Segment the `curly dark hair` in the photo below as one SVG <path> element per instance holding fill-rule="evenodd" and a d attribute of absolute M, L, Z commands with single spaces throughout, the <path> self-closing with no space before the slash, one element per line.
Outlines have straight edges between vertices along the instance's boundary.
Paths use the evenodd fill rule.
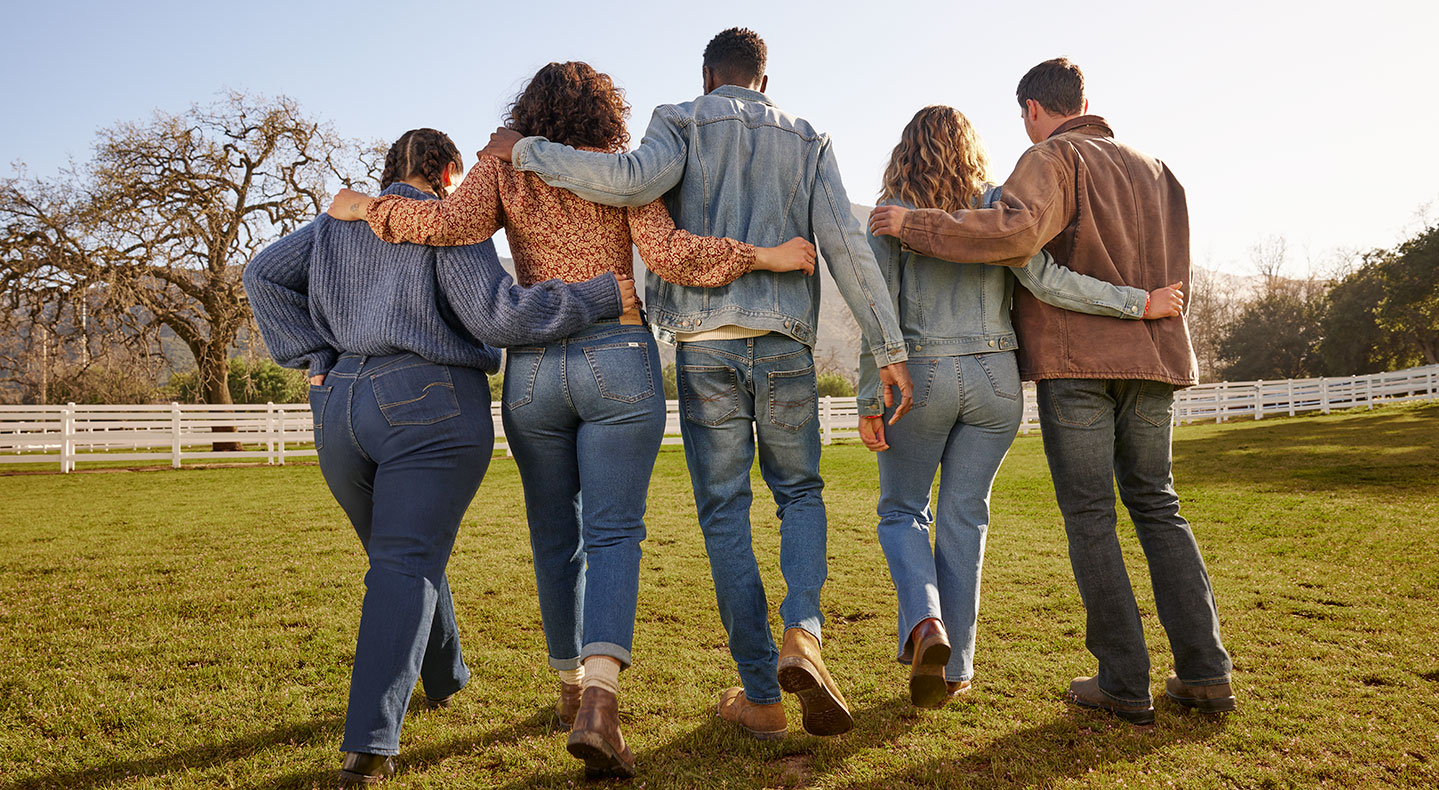
<path fill-rule="evenodd" d="M 505 119 L 505 126 L 523 135 L 543 137 L 551 141 L 575 147 L 589 147 L 609 151 L 623 151 L 629 144 L 629 135 L 626 124 L 630 109 L 621 89 L 616 88 L 611 78 L 583 62 L 552 63 L 539 70 L 510 106 Z"/>
<path fill-rule="evenodd" d="M 437 197 L 444 197 L 443 172 L 453 163 L 463 170 L 463 159 L 458 149 L 448 135 L 431 128 L 421 128 L 407 131 L 388 150 L 381 179 L 381 190 L 398 181 L 404 181 L 416 176 L 423 177 Z"/>
<path fill-rule="evenodd" d="M 761 37 L 751 29 L 735 27 L 722 31 L 709 42 L 703 53 L 703 65 L 718 77 L 749 83 L 757 83 L 766 71 L 767 47 Z"/>

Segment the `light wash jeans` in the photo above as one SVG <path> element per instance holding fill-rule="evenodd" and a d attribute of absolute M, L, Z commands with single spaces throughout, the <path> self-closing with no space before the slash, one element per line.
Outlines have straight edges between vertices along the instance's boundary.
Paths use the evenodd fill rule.
<path fill-rule="evenodd" d="M 1114 491 L 1115 482 L 1133 521 L 1148 564 L 1158 616 L 1170 641 L 1178 678 L 1188 686 L 1228 683 L 1232 664 L 1221 640 L 1216 604 L 1207 572 L 1188 522 L 1182 516 L 1171 473 L 1171 450 L 1173 386 L 1162 382 L 1135 380 L 1056 379 L 1038 382 L 1042 436 L 1066 530 L 1072 567 L 1087 613 L 1086 646 L 1098 660 L 1098 683 L 1102 692 L 1119 702 L 1144 705 L 1150 702 L 1150 665 L 1140 616 L 1118 541 Z"/>
<path fill-rule="evenodd" d="M 540 608 L 551 667 L 571 670 L 591 655 L 611 656 L 626 668 L 631 660 L 647 490 L 664 431 L 665 407 L 658 348 L 647 328 L 605 320 L 562 340 L 539 346 L 508 349 L 502 416 L 524 489 Z"/>
<path fill-rule="evenodd" d="M 826 552 L 827 524 L 818 465 L 820 456 L 815 370 L 810 348 L 791 338 L 774 333 L 747 339 L 679 343 L 676 356 L 684 445 L 722 622 L 748 699 L 761 705 L 781 701 L 777 672 L 778 655 L 770 628 L 766 595 L 752 546 L 750 515 L 752 496 L 750 477 L 758 443 L 759 471 L 772 492 L 781 524 L 780 568 L 788 588 L 779 612 L 785 628 L 800 627 L 820 638 L 821 630 L 820 592 L 827 575 Z"/>
<path fill-rule="evenodd" d="M 493 446 L 487 377 L 480 369 L 439 365 L 409 353 L 382 356 L 342 355 L 321 386 L 312 386 L 309 394 L 321 469 L 328 486 L 348 516 L 367 553 L 369 562 L 341 751 L 397 755 L 401 723 L 418 677 L 428 697 L 449 697 L 467 683 L 470 673 L 463 660 L 445 568 L 461 521 L 489 464 Z"/>
<path fill-rule="evenodd" d="M 911 357 L 907 363 L 914 386 L 914 410 L 884 430 L 891 449 L 877 454 L 880 484 L 878 534 L 898 597 L 898 659 L 907 665 L 913 657 L 909 634 L 922 619 L 941 619 L 954 647 L 944 675 L 948 681 L 971 680 L 982 568 L 989 518 L 989 496 L 997 471 L 1014 438 L 1022 417 L 1021 387 L 1014 352 L 938 357 Z M 940 474 L 937 506 L 931 511 L 931 490 L 937 469 Z"/>

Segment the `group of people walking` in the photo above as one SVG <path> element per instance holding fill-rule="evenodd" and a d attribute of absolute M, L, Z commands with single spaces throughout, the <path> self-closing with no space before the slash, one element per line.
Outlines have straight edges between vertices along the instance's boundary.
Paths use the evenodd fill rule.
<path fill-rule="evenodd" d="M 245 270 L 245 286 L 268 348 L 281 364 L 308 369 L 321 470 L 370 558 L 342 749 L 342 783 L 375 783 L 393 774 L 401 722 L 417 679 L 430 706 L 444 706 L 469 681 L 444 570 L 463 514 L 477 490 L 494 447 L 486 379 L 506 346 L 502 417 L 523 485 L 548 662 L 558 673 L 557 715 L 589 776 L 633 776 L 636 761 L 619 728 L 619 674 L 631 663 L 646 495 L 666 420 L 656 338 L 675 344 L 683 442 L 719 609 L 741 684 L 719 693 L 717 715 L 762 740 L 786 735 L 783 691 L 798 697 L 806 732 L 836 736 L 854 726 L 847 703 L 821 657 L 827 531 L 813 355 L 819 304 L 816 245 L 861 329 L 860 434 L 879 459 L 878 536 L 898 594 L 897 650 L 915 706 L 937 707 L 970 689 L 990 487 L 1021 421 L 1021 378 L 1038 379 L 1044 438 L 1099 672 L 1071 683 L 1071 699 L 1141 724 L 1154 721 L 1146 647 L 1115 533 L 1114 481 L 1137 527 L 1177 666 L 1165 692 L 1178 703 L 1212 713 L 1235 709 L 1211 586 L 1169 476 L 1172 390 L 1196 380 L 1181 307 L 1189 260 L 1184 192 L 1162 163 L 1115 141 L 1104 120 L 1086 113 L 1080 69 L 1063 58 L 1036 65 L 1018 87 L 1031 147 L 1003 187 L 991 184 L 984 150 L 968 120 L 952 107 L 924 107 L 906 127 L 891 158 L 868 234 L 853 217 L 828 137 L 767 98 L 766 45 L 753 31 L 736 28 L 718 33 L 703 52 L 704 95 L 656 110 L 642 142 L 628 152 L 627 105 L 609 77 L 580 62 L 547 64 L 530 80 L 468 175 L 451 139 L 432 128 L 408 131 L 389 151 L 378 199 L 343 189 L 325 215 L 265 249 Z M 750 535 L 751 468 L 757 460 L 780 517 L 783 635 L 777 648 Z M 501 269 L 489 237 L 505 228 L 519 284 Z M 632 278 L 632 245 L 650 268 L 642 311 Z"/>

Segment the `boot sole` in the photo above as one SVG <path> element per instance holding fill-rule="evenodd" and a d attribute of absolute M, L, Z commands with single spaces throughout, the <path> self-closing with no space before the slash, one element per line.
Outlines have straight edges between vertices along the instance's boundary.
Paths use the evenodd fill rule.
<path fill-rule="evenodd" d="M 1114 715 L 1132 724 L 1139 725 L 1154 724 L 1156 716 L 1153 708 L 1146 710 L 1131 710 L 1098 704 L 1082 700 L 1072 694 L 1069 699 L 1080 706 L 1086 708 L 1105 711 Z"/>
<path fill-rule="evenodd" d="M 829 736 L 842 734 L 854 728 L 852 716 L 841 701 L 824 684 L 810 662 L 802 658 L 791 657 L 781 660 L 778 669 L 778 679 L 782 689 L 797 696 L 802 708 L 802 726 L 805 731 L 817 736 Z"/>
<path fill-rule="evenodd" d="M 911 674 L 909 681 L 911 703 L 917 707 L 926 708 L 940 708 L 949 700 L 948 688 L 942 673 L 942 668 L 948 664 L 952 653 L 950 645 L 936 636 L 916 646 L 914 662 L 914 666 L 941 667 L 940 674 Z"/>
<path fill-rule="evenodd" d="M 596 733 L 585 731 L 571 733 L 567 743 L 567 751 L 573 756 L 584 761 L 586 777 L 592 779 L 596 778 L 615 777 L 627 778 L 635 775 L 635 768 L 632 762 L 625 762 L 608 742 Z"/>
<path fill-rule="evenodd" d="M 1207 713 L 1223 713 L 1237 710 L 1237 697 L 1231 696 L 1224 698 L 1194 698 L 1180 697 L 1166 691 L 1166 697 L 1179 705 Z"/>
<path fill-rule="evenodd" d="M 340 785 L 346 787 L 357 785 L 366 785 L 377 784 L 385 781 L 392 777 L 385 775 L 379 775 L 363 774 L 347 771 L 342 769 L 337 772 Z"/>

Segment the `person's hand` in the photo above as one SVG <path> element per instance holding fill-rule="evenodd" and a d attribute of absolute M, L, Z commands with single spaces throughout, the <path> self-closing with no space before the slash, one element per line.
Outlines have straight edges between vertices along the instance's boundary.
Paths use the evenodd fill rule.
<path fill-rule="evenodd" d="M 804 238 L 795 237 L 776 247 L 756 247 L 752 269 L 756 270 L 777 272 L 802 271 L 807 274 L 812 274 L 815 268 L 816 256 L 815 247 Z"/>
<path fill-rule="evenodd" d="M 1181 281 L 1150 292 L 1145 312 L 1143 319 L 1157 319 L 1180 315 L 1183 309 L 1184 301 Z"/>
<path fill-rule="evenodd" d="M 888 205 L 875 207 L 871 212 L 869 219 L 869 231 L 876 236 L 886 235 L 898 238 L 909 209 L 899 206 Z"/>
<path fill-rule="evenodd" d="M 889 449 L 889 445 L 885 442 L 884 429 L 884 422 L 882 416 L 860 416 L 858 426 L 860 437 L 865 446 L 872 451 L 881 452 Z"/>
<path fill-rule="evenodd" d="M 365 194 L 343 187 L 335 196 L 326 213 L 337 220 L 348 221 L 364 220 L 369 206 L 375 199 Z"/>
<path fill-rule="evenodd" d="M 623 276 L 615 275 L 619 287 L 621 298 L 621 308 L 623 314 L 638 310 L 642 305 L 637 293 L 634 278 Z"/>
<path fill-rule="evenodd" d="M 499 127 L 491 136 L 489 142 L 486 147 L 477 152 L 477 156 L 491 155 L 505 162 L 511 162 L 514 145 L 523 138 L 521 134 L 511 129 L 504 127 Z"/>
<path fill-rule="evenodd" d="M 326 378 L 326 374 L 317 374 L 309 377 L 309 383 L 313 386 L 322 386 Z"/>
<path fill-rule="evenodd" d="M 900 401 L 889 421 L 891 425 L 895 423 L 913 407 L 913 387 L 906 363 L 901 362 L 885 366 L 879 369 L 881 381 L 880 389 L 886 409 L 895 405 L 891 387 L 897 388 L 901 396 Z"/>

